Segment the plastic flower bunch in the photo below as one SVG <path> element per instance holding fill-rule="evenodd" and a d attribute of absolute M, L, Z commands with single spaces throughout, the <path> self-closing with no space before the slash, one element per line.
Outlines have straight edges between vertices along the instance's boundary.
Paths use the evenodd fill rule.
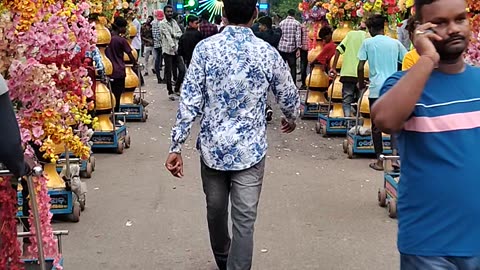
<path fill-rule="evenodd" d="M 14 36 L 15 28 L 13 22 L 12 15 L 9 11 L 4 9 L 0 9 L 0 74 L 5 76 L 8 69 L 12 61 L 16 54 L 17 48 L 17 44 L 15 44 Z"/>
<path fill-rule="evenodd" d="M 469 9 L 471 10 L 469 11 L 480 11 L 480 2 L 477 0 L 467 0 L 467 4 Z"/>
<path fill-rule="evenodd" d="M 16 13 L 18 15 L 15 19 L 17 23 L 16 26 L 16 30 L 21 32 L 28 30 L 31 25 L 41 19 L 38 15 L 37 17 L 38 11 L 56 2 L 55 0 L 2 0 L 4 8 Z"/>
<path fill-rule="evenodd" d="M 360 2 L 361 7 L 357 13 L 360 17 L 366 17 L 370 16 L 374 14 L 379 14 L 383 15 L 387 17 L 390 24 L 396 24 L 398 17 L 400 13 L 401 9 L 397 4 L 397 0 L 363 0 Z"/>
<path fill-rule="evenodd" d="M 470 43 L 465 55 L 465 58 L 468 63 L 475 66 L 480 66 L 480 14 L 475 14 L 477 15 L 472 16 L 470 20 L 471 22 L 471 29 L 472 33 Z"/>
<path fill-rule="evenodd" d="M 0 269 L 6 269 L 17 270 L 24 269 L 20 261 L 20 257 L 21 251 L 18 243 L 16 231 L 17 229 L 17 222 L 16 217 L 17 211 L 16 190 L 11 188 L 10 177 L 0 178 L 0 204 L 2 207 L 0 213 L 1 227 L 0 234 L 0 238 L 2 241 L 2 245 L 0 245 Z M 9 266 L 7 269 L 7 263 Z"/>
<path fill-rule="evenodd" d="M 354 24 L 358 23 L 359 17 L 357 12 L 360 6 L 361 5 L 357 5 L 357 2 L 348 0 L 330 0 L 329 2 L 324 4 L 324 7 L 328 9 L 329 13 L 326 17 L 329 23 L 336 27 L 342 22 L 349 21 L 353 22 Z"/>
<path fill-rule="evenodd" d="M 86 159 L 89 155 L 87 132 L 75 133 L 71 126 L 75 126 L 76 130 L 86 130 L 86 126 L 96 122 L 86 111 L 93 106 L 93 101 L 87 104 L 87 98 L 92 97 L 93 93 L 87 71 L 82 61 L 86 50 L 92 50 L 95 42 L 95 34 L 87 19 L 83 17 L 82 12 L 89 7 L 83 2 L 73 8 L 66 0 L 66 5 L 58 4 L 52 5 L 43 11 L 45 19 L 32 25 L 29 30 L 18 36 L 19 43 L 26 47 L 22 56 L 29 60 L 25 62 L 17 61 L 11 67 L 10 72 L 11 76 L 10 87 L 13 93 L 12 98 L 19 100 L 21 104 L 32 102 L 36 112 L 33 116 L 24 106 L 20 106 L 19 113 L 21 117 L 21 129 L 24 142 L 33 141 L 40 146 L 45 158 L 55 162 L 58 157 L 52 154 L 54 150 L 54 146 L 50 144 L 42 145 L 42 140 L 49 138 L 56 144 L 65 143 L 71 152 L 82 158 Z M 37 97 L 35 94 L 41 93 L 44 89 L 43 95 Z M 24 119 L 29 119 L 27 126 Z M 47 79 L 43 82 L 41 78 Z M 80 48 L 79 52 L 76 47 Z"/>

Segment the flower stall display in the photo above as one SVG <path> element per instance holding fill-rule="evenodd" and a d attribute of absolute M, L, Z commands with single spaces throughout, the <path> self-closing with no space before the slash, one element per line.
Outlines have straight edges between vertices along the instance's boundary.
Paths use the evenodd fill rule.
<path fill-rule="evenodd" d="M 304 0 L 298 4 L 298 9 L 302 14 L 303 19 L 305 22 L 305 26 L 308 33 L 309 45 L 308 43 L 309 50 L 315 48 L 317 44 L 318 33 L 322 26 L 327 25 L 326 15 L 328 14 L 328 10 L 323 7 L 325 0 Z"/>
<path fill-rule="evenodd" d="M 356 14 L 360 17 L 366 18 L 372 15 L 377 14 L 384 15 L 387 19 L 387 21 L 385 29 L 386 35 L 396 38 L 397 25 L 401 20 L 403 16 L 405 10 L 398 5 L 397 0 L 360 0 L 360 7 Z"/>
<path fill-rule="evenodd" d="M 468 63 L 475 66 L 480 66 L 480 3 L 477 1 L 471 0 L 467 1 L 470 13 L 471 32 L 471 36 L 470 43 L 465 55 L 465 58 Z"/>
<path fill-rule="evenodd" d="M 324 3 L 323 7 L 327 9 L 329 12 L 326 17 L 331 25 L 335 28 L 342 27 L 343 24 L 348 22 L 352 27 L 358 25 L 360 22 L 361 17 L 359 16 L 358 11 L 361 7 L 361 3 L 357 1 L 343 0 L 331 0 L 331 1 Z"/>
<path fill-rule="evenodd" d="M 83 0 L 74 1 L 70 0 L 61 1 L 47 0 L 3 0 L 0 9 L 0 71 L 7 79 L 11 97 L 15 107 L 20 128 L 22 142 L 26 150 L 26 154 L 31 156 L 39 152 L 44 162 L 55 162 L 58 158 L 54 149 L 59 145 L 64 145 L 75 155 L 87 160 L 91 153 L 87 143 L 92 132 L 88 125 L 96 125 L 96 119 L 87 114 L 94 106 L 93 102 L 86 102 L 93 94 L 84 59 L 85 52 L 94 49 L 95 40 L 95 32 L 84 15 L 90 6 Z M 4 225 L 0 233 L 2 244 L 0 251 L 0 269 L 5 269 L 8 262 L 9 269 L 21 269 L 19 257 L 20 251 L 16 237 L 15 217 L 16 213 L 16 191 L 11 188 L 8 179 L 0 179 L 0 216 Z M 56 258 L 57 269 L 61 269 L 58 263 L 59 256 L 51 225 L 50 200 L 48 194 L 46 177 L 38 177 L 34 179 L 46 257 Z M 36 254 L 36 239 L 32 236 L 28 254 Z M 33 217 L 30 212 L 29 223 L 33 224 Z M 31 231 L 35 233 L 33 225 Z"/>

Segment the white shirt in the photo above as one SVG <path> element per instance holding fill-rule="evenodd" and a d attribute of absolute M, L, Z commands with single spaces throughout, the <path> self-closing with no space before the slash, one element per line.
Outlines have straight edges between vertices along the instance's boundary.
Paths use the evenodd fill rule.
<path fill-rule="evenodd" d="M 137 35 L 133 38 L 132 43 L 132 45 L 135 49 L 140 50 L 142 45 L 141 36 L 141 24 L 139 20 L 137 19 L 136 18 L 133 22 L 134 25 L 137 30 Z"/>
<path fill-rule="evenodd" d="M 4 78 L 0 73 L 0 95 L 2 95 L 8 92 L 8 87 Z"/>

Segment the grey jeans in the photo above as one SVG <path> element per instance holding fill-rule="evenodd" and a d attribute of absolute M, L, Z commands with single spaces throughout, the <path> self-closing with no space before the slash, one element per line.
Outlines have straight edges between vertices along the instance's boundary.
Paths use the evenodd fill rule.
<path fill-rule="evenodd" d="M 265 157 L 262 161 L 250 168 L 242 171 L 219 171 L 210 168 L 201 160 L 201 174 L 207 205 L 207 217 L 211 247 L 217 264 L 220 270 L 251 270 L 253 251 L 253 243 L 254 225 L 257 215 L 257 208 L 261 191 L 264 173 L 265 161 Z M 232 237 L 231 239 L 228 228 L 228 214 L 229 196 L 231 201 Z"/>

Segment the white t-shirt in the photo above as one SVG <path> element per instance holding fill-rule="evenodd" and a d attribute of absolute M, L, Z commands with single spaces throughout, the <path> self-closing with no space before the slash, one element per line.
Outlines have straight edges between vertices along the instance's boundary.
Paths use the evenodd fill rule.
<path fill-rule="evenodd" d="M 5 80 L 1 74 L 0 75 L 0 95 L 2 95 L 8 92 L 8 87 Z"/>
<path fill-rule="evenodd" d="M 141 24 L 139 20 L 137 19 L 136 18 L 133 22 L 133 24 L 137 30 L 137 34 L 132 40 L 132 45 L 135 49 L 140 50 L 142 45 L 141 36 Z"/>

